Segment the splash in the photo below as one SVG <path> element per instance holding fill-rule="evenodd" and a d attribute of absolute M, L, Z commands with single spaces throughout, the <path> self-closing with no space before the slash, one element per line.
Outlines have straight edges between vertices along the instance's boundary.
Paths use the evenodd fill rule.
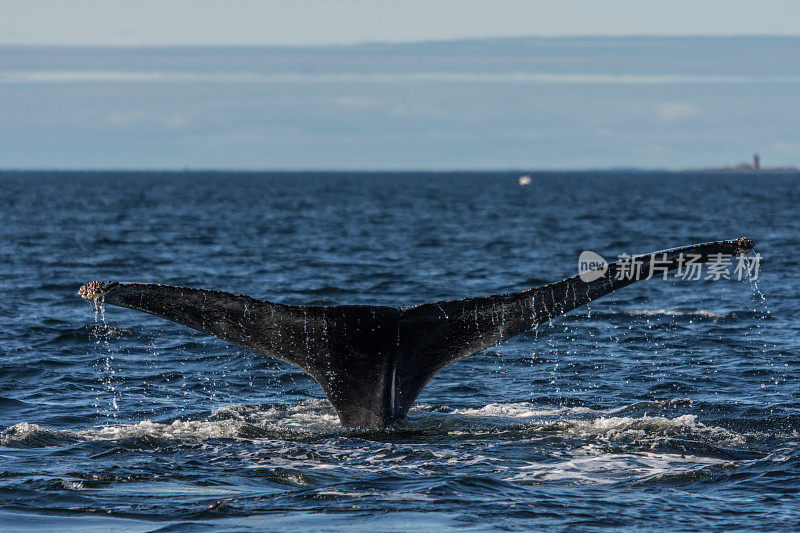
<path fill-rule="evenodd" d="M 115 418 L 118 416 L 120 396 L 117 371 L 114 364 L 114 356 L 109 341 L 113 332 L 106 322 L 104 297 L 100 296 L 90 300 L 93 310 L 93 315 L 95 326 L 92 331 L 95 338 L 95 345 L 102 356 L 99 361 L 95 362 L 94 366 L 100 377 L 103 389 L 94 389 L 97 394 L 94 405 L 98 413 Z M 105 402 L 101 401 L 104 397 L 109 399 L 106 407 L 101 407 Z"/>
<path fill-rule="evenodd" d="M 49 429 L 33 423 L 22 422 L 0 432 L 0 445 L 22 444 L 47 446 L 80 441 L 112 441 L 130 438 L 150 437 L 164 440 L 198 441 L 222 438 L 243 440 L 270 439 L 304 440 L 310 437 L 322 437 L 395 434 L 406 432 L 437 434 L 441 436 L 473 435 L 500 430 L 520 433 L 520 438 L 529 438 L 532 431 L 543 436 L 588 439 L 600 437 L 607 440 L 656 440 L 671 436 L 686 436 L 731 444 L 742 440 L 743 435 L 699 422 L 696 414 L 685 414 L 673 417 L 663 416 L 625 416 L 620 411 L 641 406 L 636 404 L 601 410 L 584 407 L 547 407 L 525 402 L 504 404 L 494 403 L 473 409 L 453 409 L 422 404 L 413 408 L 409 419 L 396 429 L 379 432 L 366 432 L 342 427 L 329 403 L 322 399 L 314 399 L 299 403 L 251 405 L 228 405 L 213 411 L 209 417 L 196 419 L 190 417 L 164 422 L 155 422 L 148 419 L 133 423 L 102 425 L 78 431 Z M 648 402 L 652 408 L 686 403 L 685 398 L 661 402 Z"/>
<path fill-rule="evenodd" d="M 155 422 L 148 419 L 128 424 L 109 424 L 78 431 L 54 430 L 32 423 L 24 422 L 16 424 L 0 432 L 0 445 L 9 446 L 40 447 L 56 446 L 83 441 L 115 441 L 125 439 L 151 438 L 160 440 L 201 441 L 221 439 L 252 440 L 266 438 L 279 439 L 302 439 L 311 436 L 324 436 L 354 433 L 341 427 L 335 414 L 326 400 L 317 399 L 295 404 L 280 404 L 255 406 L 231 405 L 216 409 L 208 418 L 200 419 L 183 418 L 169 422 Z"/>
<path fill-rule="evenodd" d="M 747 257 L 747 263 L 743 270 L 752 288 L 754 302 L 752 310 L 760 315 L 754 325 L 756 342 L 761 353 L 762 358 L 766 363 L 771 375 L 759 385 L 763 389 L 778 386 L 787 381 L 785 376 L 768 352 L 777 348 L 774 343 L 770 344 L 766 339 L 767 322 L 771 317 L 772 312 L 768 304 L 767 299 L 760 287 L 758 272 L 760 256 Z M 783 366 L 789 366 L 785 362 Z"/>

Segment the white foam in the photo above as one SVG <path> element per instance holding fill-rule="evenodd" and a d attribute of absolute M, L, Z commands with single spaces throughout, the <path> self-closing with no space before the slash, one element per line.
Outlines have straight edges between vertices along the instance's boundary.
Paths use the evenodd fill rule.
<path fill-rule="evenodd" d="M 501 403 L 492 403 L 480 408 L 472 408 L 456 409 L 452 411 L 453 414 L 469 416 L 492 417 L 501 417 L 522 419 L 527 418 L 555 417 L 567 414 L 580 414 L 596 412 L 586 407 L 563 407 L 543 408 L 527 402 L 505 404 Z"/>
<path fill-rule="evenodd" d="M 433 501 L 432 497 L 423 494 L 395 492 L 361 491 L 351 491 L 331 489 L 323 489 L 316 492 L 317 496 L 322 496 L 340 498 L 369 498 L 373 500 L 386 501 Z"/>
<path fill-rule="evenodd" d="M 79 431 L 53 430 L 34 424 L 23 422 L 10 427 L 0 433 L 0 444 L 5 445 L 32 440 L 55 440 L 112 441 L 130 438 L 149 437 L 190 441 L 199 441 L 222 438 L 239 439 L 253 439 L 245 429 L 251 428 L 288 433 L 293 432 L 318 434 L 324 431 L 343 431 L 333 411 L 324 400 L 312 400 L 287 406 L 227 406 L 214 411 L 209 420 L 177 420 L 170 423 L 161 423 L 145 420 L 136 423 L 103 425 Z"/>
<path fill-rule="evenodd" d="M 589 420 L 561 420 L 543 425 L 547 429 L 578 436 L 601 435 L 612 437 L 658 435 L 672 433 L 676 430 L 684 430 L 690 432 L 708 429 L 701 424 L 697 424 L 697 416 L 692 414 L 686 414 L 671 418 L 665 417 L 645 416 L 637 418 L 631 417 L 601 417 Z"/>
<path fill-rule="evenodd" d="M 529 402 L 505 403 L 491 403 L 479 408 L 471 408 L 455 409 L 449 412 L 453 414 L 477 417 L 485 417 L 489 418 L 496 417 L 521 419 L 532 418 L 546 418 L 561 417 L 571 415 L 588 415 L 592 414 L 607 415 L 633 408 L 663 409 L 664 408 L 684 405 L 689 406 L 692 402 L 690 398 L 675 398 L 666 400 L 644 401 L 618 407 L 605 409 L 594 409 L 584 406 L 568 407 L 564 406 L 546 407 Z M 416 408 L 424 410 L 426 406 L 421 405 Z"/>
<path fill-rule="evenodd" d="M 0 444 L 4 446 L 16 442 L 25 441 L 31 439 L 44 440 L 49 439 L 74 438 L 74 434 L 68 431 L 52 430 L 39 425 L 26 422 L 22 422 L 12 426 L 0 432 Z"/>
<path fill-rule="evenodd" d="M 635 310 L 625 311 L 624 314 L 632 316 L 697 316 L 714 319 L 718 319 L 732 316 L 732 313 L 721 313 L 705 310 L 700 310 L 682 311 L 663 309 L 642 309 L 640 310 Z"/>
<path fill-rule="evenodd" d="M 454 409 L 449 413 L 470 420 L 484 420 L 487 424 L 485 431 L 497 431 L 499 421 L 504 421 L 513 427 L 523 425 L 520 429 L 541 431 L 551 435 L 560 435 L 583 438 L 596 437 L 625 440 L 646 438 L 655 439 L 677 435 L 690 435 L 724 441 L 727 445 L 744 442 L 744 436 L 725 429 L 700 423 L 695 414 L 685 414 L 673 417 L 647 415 L 636 417 L 614 415 L 628 409 L 646 409 L 655 411 L 672 406 L 690 406 L 692 402 L 687 398 L 677 398 L 668 400 L 636 403 L 598 411 L 587 407 L 556 407 L 548 408 L 526 402 L 504 404 L 492 403 L 480 408 L 466 409 Z M 449 435 L 463 435 L 482 432 L 472 425 L 462 428 L 454 420 Z"/>
<path fill-rule="evenodd" d="M 670 418 L 662 416 L 615 416 L 619 411 L 633 407 L 658 409 L 677 402 L 682 405 L 691 404 L 686 398 L 660 402 L 647 402 L 605 410 L 595 410 L 585 407 L 544 407 L 527 402 L 503 404 L 491 403 L 480 408 L 427 411 L 417 408 L 407 423 L 399 428 L 451 435 L 481 435 L 501 430 L 542 432 L 549 436 L 558 435 L 583 438 L 598 437 L 609 439 L 654 439 L 676 435 L 690 435 L 733 443 L 743 442 L 744 436 L 723 429 L 702 424 L 693 413 Z M 109 441 L 144 437 L 188 441 L 203 441 L 211 439 L 231 439 L 250 440 L 261 438 L 295 439 L 299 437 L 347 435 L 353 433 L 340 425 L 334 411 L 326 401 L 319 399 L 290 405 L 247 406 L 233 405 L 219 408 L 206 420 L 181 419 L 166 423 L 143 420 L 135 423 L 98 426 L 79 431 L 55 430 L 25 422 L 14 425 L 0 433 L 0 444 L 26 443 L 33 444 L 74 440 L 91 441 Z M 486 458 L 471 456 L 470 460 L 482 460 Z M 381 458 L 383 464 L 391 461 Z"/>
<path fill-rule="evenodd" d="M 238 438 L 238 432 L 245 423 L 238 421 L 175 421 L 170 424 L 155 423 L 149 420 L 145 420 L 135 424 L 127 424 L 104 426 L 75 433 L 87 440 L 117 440 L 125 438 L 150 436 L 160 438 L 182 440 L 204 440 L 218 438 Z"/>
<path fill-rule="evenodd" d="M 641 452 L 619 453 L 605 452 L 596 446 L 590 445 L 573 452 L 562 461 L 548 462 L 532 462 L 520 468 L 519 472 L 509 478 L 510 481 L 521 482 L 561 482 L 566 481 L 580 483 L 605 484 L 634 479 L 642 480 L 665 475 L 673 476 L 698 471 L 713 465 L 730 465 L 730 462 L 720 459 L 682 454 Z"/>
<path fill-rule="evenodd" d="M 202 442 L 201 446 L 212 454 L 236 453 L 243 468 L 295 472 L 285 480 L 295 485 L 314 485 L 304 476 L 311 471 L 327 476 L 340 472 L 369 474 L 378 472 L 400 476 L 429 475 L 432 468 L 456 472 L 488 469 L 510 482 L 535 483 L 559 482 L 600 484 L 686 474 L 716 466 L 746 464 L 685 453 L 669 453 L 669 440 L 675 438 L 716 445 L 743 441 L 744 436 L 701 423 L 695 413 L 676 416 L 614 416 L 617 411 L 634 408 L 692 404 L 685 398 L 655 402 L 644 402 L 601 411 L 582 407 L 542 407 L 529 402 L 503 404 L 493 403 L 480 408 L 448 410 L 442 407 L 422 406 L 404 429 L 440 435 L 435 439 L 407 439 L 384 441 L 379 438 L 353 438 L 353 433 L 340 427 L 333 411 L 325 400 L 313 400 L 299 404 L 256 406 L 229 405 L 218 409 L 206 420 L 177 420 L 166 424 L 145 420 L 135 423 L 94 427 L 79 431 L 54 430 L 23 422 L 0 432 L 1 445 L 57 445 L 66 441 L 110 441 L 141 437 Z M 372 493 L 357 489 L 330 486 L 317 490 L 317 496 L 337 498 L 424 499 L 425 495 L 404 492 Z M 532 449 L 531 456 L 510 460 L 503 450 L 508 443 Z M 256 445 L 231 448 L 208 439 L 256 440 Z M 485 436 L 504 431 L 510 437 L 501 442 Z M 772 456 L 773 461 L 786 461 L 787 452 L 781 449 Z M 68 489 L 77 490 L 83 487 L 80 480 L 68 480 Z M 542 440 L 547 438 L 546 456 L 536 451 Z M 564 439 L 560 445 L 552 437 Z"/>

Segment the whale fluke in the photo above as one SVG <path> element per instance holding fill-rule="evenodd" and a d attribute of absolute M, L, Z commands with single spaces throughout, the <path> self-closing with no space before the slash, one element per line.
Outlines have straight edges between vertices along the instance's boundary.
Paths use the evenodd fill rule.
<path fill-rule="evenodd" d="M 711 242 L 636 256 L 638 271 L 621 262 L 608 264 L 607 270 L 595 272 L 596 278 L 576 276 L 521 292 L 426 303 L 409 307 L 354 305 L 330 306 L 302 306 L 286 305 L 218 291 L 142 283 L 90 282 L 79 289 L 79 295 L 88 300 L 102 298 L 106 303 L 150 313 L 251 349 L 301 368 L 320 384 L 344 426 L 372 429 L 384 428 L 403 418 L 423 388 L 434 375 L 449 365 L 625 286 L 649 277 L 652 267 L 659 267 L 657 274 L 683 266 L 686 256 L 700 263 L 749 252 L 755 246 L 752 240 L 742 238 L 737 240 Z"/>

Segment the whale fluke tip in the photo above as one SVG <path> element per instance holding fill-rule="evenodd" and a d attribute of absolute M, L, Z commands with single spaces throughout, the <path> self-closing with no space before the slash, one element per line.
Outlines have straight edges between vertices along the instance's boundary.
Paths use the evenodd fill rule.
<path fill-rule="evenodd" d="M 78 295 L 82 298 L 89 301 L 96 299 L 106 293 L 110 289 L 118 284 L 114 282 L 93 281 L 81 286 L 78 290 Z"/>
<path fill-rule="evenodd" d="M 746 237 L 741 237 L 734 241 L 737 248 L 737 254 L 744 254 L 750 252 L 754 248 L 755 244 L 753 240 Z"/>

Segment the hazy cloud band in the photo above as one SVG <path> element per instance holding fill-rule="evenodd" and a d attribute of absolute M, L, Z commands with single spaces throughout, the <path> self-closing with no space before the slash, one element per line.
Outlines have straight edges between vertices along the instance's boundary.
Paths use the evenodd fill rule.
<path fill-rule="evenodd" d="M 266 84 L 275 83 L 413 83 L 422 82 L 457 83 L 557 84 L 622 84 L 645 85 L 672 84 L 741 84 L 764 83 L 800 83 L 800 76 L 699 75 L 687 74 L 608 74 L 529 72 L 484 73 L 474 72 L 421 72 L 399 73 L 280 73 L 220 72 L 199 73 L 193 72 L 84 70 L 54 70 L 50 71 L 12 71 L 0 72 L 0 84 L 106 83 L 262 83 Z"/>

